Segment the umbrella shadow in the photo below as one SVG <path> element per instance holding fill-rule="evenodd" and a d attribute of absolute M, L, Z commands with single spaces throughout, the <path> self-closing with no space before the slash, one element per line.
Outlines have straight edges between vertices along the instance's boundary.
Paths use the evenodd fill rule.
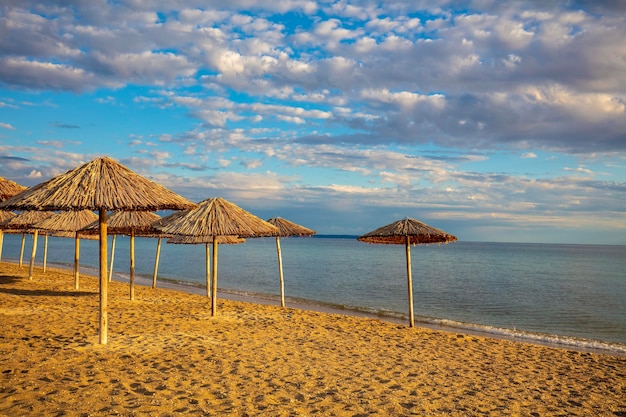
<path fill-rule="evenodd" d="M 11 284 L 21 280 L 21 278 L 16 276 L 8 275 L 0 275 L 0 285 L 9 284 Z"/>
<path fill-rule="evenodd" d="M 12 284 L 23 280 L 22 278 L 9 275 L 0 275 L 0 294 L 1 293 L 16 295 L 31 296 L 90 296 L 96 294 L 95 292 L 79 291 L 65 291 L 43 290 L 15 289 L 17 288 L 3 288 L 1 285 Z"/>

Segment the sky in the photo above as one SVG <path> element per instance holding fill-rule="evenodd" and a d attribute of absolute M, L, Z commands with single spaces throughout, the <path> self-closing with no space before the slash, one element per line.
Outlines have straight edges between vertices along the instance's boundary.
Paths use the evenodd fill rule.
<path fill-rule="evenodd" d="M 26 186 L 35 185 L 100 156 L 107 156 L 195 202 L 221 196 L 264 219 L 282 217 L 325 234 L 359 235 L 406 217 L 414 218 L 467 241 L 626 244 L 626 2 L 569 0 L 522 1 L 322 0 L 195 0 L 94 0 L 56 1 L 4 0 L 0 5 L 0 176 Z"/>

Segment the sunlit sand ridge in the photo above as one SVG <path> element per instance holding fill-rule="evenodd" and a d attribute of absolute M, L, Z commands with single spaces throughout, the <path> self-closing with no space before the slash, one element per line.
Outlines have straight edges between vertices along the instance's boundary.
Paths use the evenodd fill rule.
<path fill-rule="evenodd" d="M 35 269 L 33 281 L 28 281 L 28 269 L 7 262 L 0 266 L 0 416 L 39 415 L 226 415 L 240 416 L 251 415 L 295 416 L 304 415 L 370 416 L 439 415 L 463 416 L 482 415 L 537 415 L 602 416 L 626 415 L 626 357 L 587 353 L 448 332 L 408 327 L 383 321 L 225 300 L 219 300 L 218 316 L 211 317 L 210 304 L 206 296 L 140 286 L 135 288 L 135 301 L 130 301 L 128 284 L 112 282 L 109 294 L 109 345 L 98 345 L 98 290 L 96 278 L 82 277 L 80 291 L 73 290 L 73 277 L 67 271 Z"/>

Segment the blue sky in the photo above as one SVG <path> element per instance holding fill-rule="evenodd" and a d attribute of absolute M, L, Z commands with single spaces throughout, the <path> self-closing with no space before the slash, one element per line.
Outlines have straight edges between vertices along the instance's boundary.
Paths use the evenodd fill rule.
<path fill-rule="evenodd" d="M 317 230 L 321 234 L 361 234 L 404 217 L 413 217 L 468 241 L 498 241 L 626 244 L 626 6 L 621 1 L 451 1 L 389 0 L 384 2 L 335 0 L 127 1 L 48 1 L 6 0 L 0 6 L 0 175 L 30 187 L 104 154 L 196 202 L 212 197 L 223 197 L 263 218 L 280 216 Z"/>

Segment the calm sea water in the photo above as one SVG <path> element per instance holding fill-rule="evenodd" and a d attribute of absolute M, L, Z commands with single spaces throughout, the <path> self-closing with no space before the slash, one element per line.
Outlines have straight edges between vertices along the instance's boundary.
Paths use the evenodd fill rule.
<path fill-rule="evenodd" d="M 423 245 L 411 247 L 415 314 L 417 322 L 430 323 L 558 343 L 613 349 L 626 353 L 626 246 L 458 242 L 446 245 Z M 397 245 L 370 245 L 348 238 L 315 237 L 311 238 L 282 238 L 281 243 L 287 303 L 304 300 L 348 310 L 363 311 L 390 317 L 406 317 L 408 309 L 405 248 Z M 243 245 L 219 245 L 218 283 L 221 290 L 247 294 L 278 297 L 280 293 L 275 238 L 248 239 Z M 205 245 L 169 245 L 162 242 L 158 278 L 201 285 L 205 283 Z M 136 274 L 152 278 L 157 243 L 156 239 L 136 238 Z M 74 246 L 73 239 L 49 238 L 47 265 L 72 266 Z M 127 277 L 129 266 L 129 239 L 119 235 L 116 246 L 114 269 L 116 276 Z M 97 242 L 81 240 L 81 267 L 95 271 L 98 266 Z M 5 235 L 3 259 L 19 259 L 21 235 Z M 27 236 L 23 263 L 29 264 L 33 238 Z M 36 264 L 41 266 L 43 259 L 43 239 L 39 239 Z"/>

